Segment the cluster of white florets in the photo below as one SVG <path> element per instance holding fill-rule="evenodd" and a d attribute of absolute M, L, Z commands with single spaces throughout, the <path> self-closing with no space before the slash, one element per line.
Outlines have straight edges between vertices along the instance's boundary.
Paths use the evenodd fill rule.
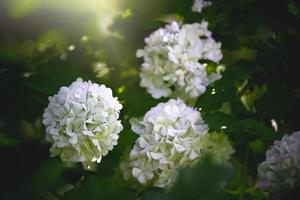
<path fill-rule="evenodd" d="M 147 112 L 141 120 L 135 119 L 131 120 L 132 130 L 139 135 L 130 153 L 128 160 L 121 164 L 124 174 L 125 179 L 129 179 L 131 175 L 138 180 L 141 184 L 165 188 L 171 186 L 174 182 L 177 176 L 177 170 L 179 166 L 192 165 L 198 162 L 200 157 L 206 153 L 218 154 L 215 160 L 220 161 L 227 160 L 229 156 L 233 151 L 225 135 L 223 134 L 207 134 L 208 129 L 206 124 L 202 120 L 200 112 L 188 106 L 181 100 L 170 99 L 167 103 L 161 103 Z"/>
<path fill-rule="evenodd" d="M 204 21 L 201 23 L 187 24 L 180 26 L 177 22 L 173 22 L 167 25 L 163 28 L 158 29 L 145 39 L 146 45 L 144 48 L 137 51 L 137 57 L 143 57 L 144 61 L 142 65 L 140 76 L 141 78 L 141 86 L 147 88 L 147 91 L 155 98 L 168 97 L 172 96 L 179 97 L 182 99 L 193 99 L 199 96 L 205 92 L 208 85 L 221 77 L 218 73 L 207 74 L 205 59 L 217 63 L 222 59 L 221 44 L 220 42 L 216 42 L 212 37 L 212 33 L 208 30 L 208 22 Z"/>
<path fill-rule="evenodd" d="M 55 156 L 59 155 L 63 161 L 89 163 L 97 161 L 99 163 L 102 157 L 106 155 L 117 143 L 119 137 L 119 133 L 123 128 L 119 119 L 119 112 L 122 108 L 122 107 L 117 98 L 112 96 L 112 90 L 102 85 L 94 84 L 90 82 L 85 82 L 79 78 L 68 87 L 61 87 L 58 93 L 52 97 L 49 97 L 49 104 L 44 113 L 43 118 L 43 123 L 46 128 L 46 140 L 52 143 L 52 147 L 50 148 L 51 156 Z"/>
<path fill-rule="evenodd" d="M 275 141 L 273 145 L 266 153 L 266 160 L 258 166 L 258 178 L 260 182 L 260 187 L 264 190 L 269 191 L 273 198 L 280 197 L 300 184 L 300 131 L 298 131 L 289 136 L 285 135 L 280 141 Z"/>
<path fill-rule="evenodd" d="M 210 6 L 212 4 L 211 1 L 207 0 L 194 0 L 194 3 L 192 7 L 192 11 L 195 12 L 201 13 L 204 8 Z"/>

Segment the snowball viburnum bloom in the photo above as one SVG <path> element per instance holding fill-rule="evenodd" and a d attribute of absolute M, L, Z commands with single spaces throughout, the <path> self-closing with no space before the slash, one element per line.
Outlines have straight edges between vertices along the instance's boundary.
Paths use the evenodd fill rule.
<path fill-rule="evenodd" d="M 264 190 L 268 191 L 273 199 L 279 198 L 287 192 L 288 192 L 300 184 L 300 131 L 298 131 L 289 136 L 285 135 L 280 141 L 275 141 L 273 145 L 266 153 L 266 160 L 258 166 L 258 178 L 260 182 L 260 187 Z"/>
<path fill-rule="evenodd" d="M 171 186 L 176 179 L 178 166 L 192 165 L 198 162 L 202 155 L 208 153 L 217 154 L 214 159 L 221 162 L 226 161 L 233 150 L 224 134 L 213 134 L 207 133 L 208 129 L 206 124 L 202 120 L 200 112 L 188 106 L 181 100 L 170 99 L 167 103 L 161 103 L 147 112 L 142 119 L 131 119 L 132 129 L 139 137 L 131 150 L 129 157 L 120 165 L 123 170 L 125 179 L 130 179 L 130 176 L 142 184 L 165 188 Z"/>
<path fill-rule="evenodd" d="M 99 85 L 91 82 L 85 82 L 80 78 L 79 78 L 68 87 L 61 87 L 57 94 L 49 98 L 49 106 L 44 110 L 43 123 L 46 128 L 46 140 L 52 143 L 50 151 L 52 157 L 59 155 L 63 161 L 74 162 L 82 162 L 84 165 L 93 162 L 100 162 L 102 157 L 106 155 L 117 143 L 119 137 L 119 133 L 123 128 L 119 119 L 118 121 L 120 111 L 122 107 L 117 98 L 112 96 L 112 90 L 103 85 Z"/>
<path fill-rule="evenodd" d="M 192 7 L 192 11 L 195 12 L 201 13 L 204 8 L 210 6 L 212 4 L 211 1 L 201 0 L 194 0 L 194 3 Z"/>
<path fill-rule="evenodd" d="M 208 75 L 206 71 L 206 65 L 205 60 L 211 61 L 217 63 L 222 59 L 221 44 L 220 42 L 216 42 L 212 37 L 212 33 L 208 30 L 208 22 L 204 21 L 201 23 L 187 24 L 180 26 L 177 22 L 173 22 L 167 25 L 163 28 L 158 29 L 145 39 L 146 45 L 144 48 L 137 51 L 137 57 L 143 57 L 144 61 L 142 65 L 140 76 L 141 78 L 140 86 L 147 88 L 147 91 L 156 99 L 163 97 L 179 97 L 184 100 L 196 98 L 205 92 L 206 88 L 208 85 L 221 77 L 219 73 L 213 73 Z"/>

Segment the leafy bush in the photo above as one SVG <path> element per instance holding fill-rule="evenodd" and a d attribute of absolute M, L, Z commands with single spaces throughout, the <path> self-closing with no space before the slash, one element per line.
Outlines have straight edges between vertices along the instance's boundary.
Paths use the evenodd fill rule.
<path fill-rule="evenodd" d="M 139 199 L 143 200 L 212 199 L 232 200 L 237 199 L 271 199 L 280 197 L 261 189 L 260 181 L 257 177 L 257 166 L 266 159 L 266 152 L 275 141 L 300 129 L 299 125 L 300 111 L 300 93 L 298 71 L 300 48 L 300 3 L 295 0 L 272 1 L 268 0 L 234 0 L 228 1 L 214 0 L 199 13 L 192 11 L 194 0 L 95 0 L 81 1 L 67 0 L 63 1 L 23 0 L 5 0 L 0 2 L 0 89 L 2 93 L 0 103 L 0 129 L 1 181 L 0 198 L 5 200 L 16 199 L 79 199 Z M 138 137 L 131 129 L 129 121 L 131 117 L 143 117 L 147 111 L 161 102 L 167 102 L 168 98 L 154 99 L 144 88 L 140 87 L 140 73 L 143 60 L 136 57 L 136 51 L 145 47 L 144 39 L 156 30 L 175 20 L 183 24 L 201 23 L 204 19 L 215 40 L 222 43 L 221 50 L 224 58 L 218 63 L 204 59 L 207 74 L 220 73 L 222 77 L 205 85 L 205 93 L 185 102 L 199 111 L 210 132 L 222 133 L 227 137 L 235 151 L 229 160 L 230 166 L 214 162 L 212 154 L 205 155 L 199 162 L 192 166 L 180 166 L 176 180 L 172 187 L 166 189 L 138 184 L 136 180 L 126 181 L 120 168 L 120 164 L 128 154 Z M 123 129 L 119 135 L 118 144 L 96 166 L 96 171 L 85 171 L 79 163 L 66 163 L 57 158 L 49 158 L 50 144 L 45 141 L 46 131 L 42 124 L 42 116 L 48 104 L 48 97 L 55 95 L 62 86 L 68 86 L 79 77 L 109 87 L 123 106 L 119 119 L 122 123 Z M 297 183 L 292 189 L 282 195 L 281 199 L 297 199 L 299 186 Z M 295 168 L 296 174 L 293 180 L 299 180 L 299 169 Z M 173 90 L 174 86 L 167 85 Z"/>

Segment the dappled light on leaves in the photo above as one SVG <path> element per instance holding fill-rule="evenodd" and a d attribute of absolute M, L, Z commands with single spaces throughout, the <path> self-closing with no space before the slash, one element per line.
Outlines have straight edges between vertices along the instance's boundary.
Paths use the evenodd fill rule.
<path fill-rule="evenodd" d="M 271 199 L 294 200 L 299 198 L 299 140 L 298 136 L 300 113 L 299 62 L 300 48 L 300 3 L 295 0 L 283 1 L 263 0 L 83 0 L 1 0 L 0 5 L 0 105 L 0 155 L 3 161 L 0 172 L 0 199 L 9 200 L 60 200 L 105 199 L 140 200 L 264 200 Z"/>

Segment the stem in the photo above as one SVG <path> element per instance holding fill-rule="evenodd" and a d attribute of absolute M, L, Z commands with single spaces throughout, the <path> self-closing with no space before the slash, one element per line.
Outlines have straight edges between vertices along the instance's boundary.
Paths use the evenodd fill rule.
<path fill-rule="evenodd" d="M 247 168 L 249 156 L 249 147 L 247 144 L 245 152 L 245 158 L 241 176 L 242 176 L 241 179 L 241 184 L 239 188 L 240 190 L 240 199 L 244 199 L 245 190 L 246 186 L 247 176 Z"/>
<path fill-rule="evenodd" d="M 64 200 L 62 199 L 64 198 L 55 191 L 50 191 L 50 193 L 58 199 L 60 200 Z"/>

